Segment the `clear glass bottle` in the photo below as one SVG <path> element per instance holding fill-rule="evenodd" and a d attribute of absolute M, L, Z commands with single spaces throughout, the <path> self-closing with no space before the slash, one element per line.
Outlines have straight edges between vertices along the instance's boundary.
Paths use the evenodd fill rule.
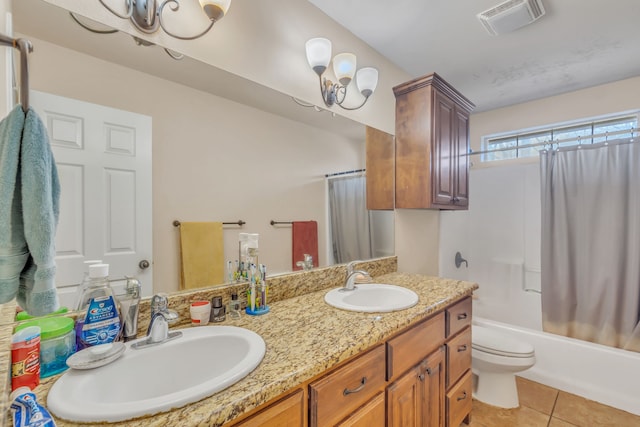
<path fill-rule="evenodd" d="M 231 297 L 231 300 L 229 304 L 228 314 L 231 319 L 239 319 L 241 316 L 241 309 L 240 300 L 238 299 L 238 295 L 237 293 L 233 293 Z"/>
<path fill-rule="evenodd" d="M 109 264 L 91 264 L 89 268 L 89 276 L 86 288 L 80 298 L 81 311 L 77 317 L 76 330 L 76 341 L 78 350 L 94 345 L 109 343 L 119 339 L 121 327 L 120 317 L 116 300 L 108 279 Z"/>

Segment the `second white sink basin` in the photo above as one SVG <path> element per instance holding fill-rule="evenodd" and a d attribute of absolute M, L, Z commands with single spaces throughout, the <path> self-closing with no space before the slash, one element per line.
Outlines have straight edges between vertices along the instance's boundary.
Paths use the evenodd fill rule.
<path fill-rule="evenodd" d="M 48 394 L 47 405 L 55 416 L 75 422 L 115 422 L 166 411 L 195 402 L 234 384 L 255 369 L 264 357 L 266 347 L 263 339 L 253 331 L 233 326 L 204 326 L 182 329 L 182 337 L 146 348 L 132 349 L 129 342 L 124 355 L 111 364 L 91 370 L 79 370 L 71 369 L 56 381 Z"/>
<path fill-rule="evenodd" d="M 334 307 L 350 311 L 363 312 L 388 312 L 402 310 L 409 308 L 417 304 L 419 298 L 417 294 L 411 290 L 399 286 L 387 284 L 358 284 L 354 290 L 347 291 L 342 288 L 333 289 L 326 294 L 324 299 L 326 303 Z"/>

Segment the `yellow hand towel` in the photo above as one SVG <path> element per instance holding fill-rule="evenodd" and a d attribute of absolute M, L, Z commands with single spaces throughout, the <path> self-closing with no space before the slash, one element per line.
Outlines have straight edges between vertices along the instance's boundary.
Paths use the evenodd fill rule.
<path fill-rule="evenodd" d="M 221 222 L 182 222 L 180 226 L 181 274 L 180 289 L 191 289 L 224 283 L 224 254 L 223 231 Z"/>

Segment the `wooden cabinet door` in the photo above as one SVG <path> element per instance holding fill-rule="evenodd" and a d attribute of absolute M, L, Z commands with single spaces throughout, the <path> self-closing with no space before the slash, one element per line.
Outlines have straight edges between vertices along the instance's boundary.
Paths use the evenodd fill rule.
<path fill-rule="evenodd" d="M 444 427 L 445 423 L 445 353 L 442 347 L 426 359 L 421 366 L 422 375 L 418 377 L 422 385 L 423 404 L 422 413 L 422 426 L 429 427 Z"/>
<path fill-rule="evenodd" d="M 435 205 L 442 205 L 447 206 L 451 204 L 453 200 L 454 180 L 454 160 L 456 153 L 454 142 L 456 130 L 454 126 L 455 118 L 455 104 L 448 98 L 438 91 L 434 91 L 434 113 L 433 128 L 434 136 L 432 150 L 433 154 L 432 159 L 432 203 Z"/>
<path fill-rule="evenodd" d="M 303 427 L 305 418 L 303 400 L 303 390 L 298 390 L 297 392 L 284 398 L 262 410 L 249 418 L 233 426 L 235 427 Z"/>
<path fill-rule="evenodd" d="M 395 166 L 395 145 L 394 136 L 374 128 L 366 127 L 366 197 L 367 209 L 372 210 L 394 210 L 394 188 Z"/>
<path fill-rule="evenodd" d="M 397 380 L 388 387 L 386 392 L 387 396 L 387 427 L 422 427 L 422 384 L 419 379 L 420 371 L 420 366 L 412 369 Z"/>
<path fill-rule="evenodd" d="M 469 158 L 468 154 L 469 150 L 469 114 L 457 108 L 455 114 L 455 137 L 454 144 L 455 154 L 453 164 L 455 172 L 453 185 L 453 204 L 461 208 L 468 207 L 469 200 L 468 183 Z"/>

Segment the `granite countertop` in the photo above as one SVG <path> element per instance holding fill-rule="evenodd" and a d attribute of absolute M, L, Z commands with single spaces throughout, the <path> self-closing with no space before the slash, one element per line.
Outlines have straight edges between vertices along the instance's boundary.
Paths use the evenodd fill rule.
<path fill-rule="evenodd" d="M 364 350 L 383 341 L 404 328 L 471 294 L 479 286 L 475 283 L 413 274 L 391 273 L 376 278 L 376 282 L 400 285 L 413 290 L 419 295 L 419 303 L 410 309 L 389 313 L 357 313 L 344 311 L 328 306 L 323 299 L 327 290 L 313 292 L 270 304 L 270 313 L 260 316 L 243 315 L 241 319 L 227 320 L 219 325 L 231 325 L 243 327 L 254 331 L 262 336 L 266 343 L 266 354 L 259 366 L 245 378 L 228 388 L 200 401 L 172 411 L 130 421 L 108 424 L 112 426 L 163 426 L 170 425 L 193 426 L 220 426 L 274 398 Z M 46 402 L 46 395 L 57 377 L 43 380 L 36 393 L 40 402 Z M 56 419 L 58 427 L 80 425 Z"/>

